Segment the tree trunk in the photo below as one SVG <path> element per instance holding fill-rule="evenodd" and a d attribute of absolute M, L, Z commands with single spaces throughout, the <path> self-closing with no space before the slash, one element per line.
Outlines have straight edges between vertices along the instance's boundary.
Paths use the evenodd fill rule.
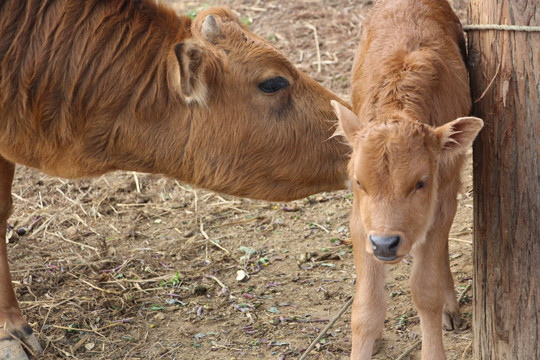
<path fill-rule="evenodd" d="M 540 359 L 540 159 L 540 32 L 523 32 L 503 30 L 469 30 L 468 35 L 469 65 L 473 102 L 473 114 L 484 119 L 485 125 L 474 146 L 474 182 L 475 202 L 473 314 L 474 358 L 479 360 Z M 471 0 L 469 12 L 469 24 L 496 24 L 530 26 L 540 26 L 540 0 Z"/>

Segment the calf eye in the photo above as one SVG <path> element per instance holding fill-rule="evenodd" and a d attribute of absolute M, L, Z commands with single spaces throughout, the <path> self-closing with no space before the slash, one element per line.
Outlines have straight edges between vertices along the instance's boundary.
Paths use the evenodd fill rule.
<path fill-rule="evenodd" d="M 364 190 L 363 189 L 359 181 L 356 181 L 357 186 L 360 190 Z"/>
<path fill-rule="evenodd" d="M 418 190 L 424 188 L 425 185 L 424 181 L 418 181 L 415 186 L 415 190 Z"/>
<path fill-rule="evenodd" d="M 271 78 L 264 81 L 258 85 L 259 89 L 265 93 L 272 93 L 277 92 L 277 91 L 290 85 L 289 81 L 281 76 L 276 76 L 278 77 Z"/>

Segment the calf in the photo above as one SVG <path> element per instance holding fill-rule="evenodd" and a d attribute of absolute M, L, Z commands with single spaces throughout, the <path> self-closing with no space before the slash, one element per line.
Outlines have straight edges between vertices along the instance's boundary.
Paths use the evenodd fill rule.
<path fill-rule="evenodd" d="M 352 359 L 370 359 L 375 340 L 381 336 L 386 308 L 384 285 L 384 264 L 397 263 L 409 253 L 415 256 L 410 280 L 412 299 L 419 312 L 423 337 L 422 360 L 445 359 L 442 338 L 442 324 L 450 328 L 458 326 L 460 316 L 449 265 L 448 234 L 456 211 L 461 169 L 467 151 L 483 124 L 481 119 L 467 116 L 471 105 L 464 55 L 464 39 L 459 21 L 445 0 L 379 0 L 364 23 L 360 43 L 353 68 L 352 87 L 353 112 L 337 103 L 333 103 L 340 120 L 340 126 L 352 149 L 348 172 L 355 196 L 350 223 L 357 277 L 356 293 L 352 313 Z"/>
<path fill-rule="evenodd" d="M 11 185 L 16 163 L 37 168 L 51 175 L 69 178 L 95 176 L 117 169 L 163 174 L 200 187 L 245 197 L 273 200 L 290 200 L 318 192 L 344 188 L 346 180 L 347 147 L 331 137 L 337 122 L 330 100 L 342 101 L 294 67 L 280 52 L 250 32 L 229 9 L 218 7 L 201 12 L 193 22 L 154 0 L 5 0 L 0 2 L 0 358 L 21 359 L 26 357 L 17 340 L 22 340 L 34 352 L 40 352 L 39 345 L 22 316 L 11 285 L 5 239 L 7 219 L 11 211 Z"/>

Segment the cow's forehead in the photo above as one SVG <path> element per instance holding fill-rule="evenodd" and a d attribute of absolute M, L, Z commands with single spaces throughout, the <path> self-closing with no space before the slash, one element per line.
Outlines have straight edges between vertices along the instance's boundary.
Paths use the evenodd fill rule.
<path fill-rule="evenodd" d="M 432 130 L 428 126 L 413 124 L 400 123 L 386 123 L 369 126 L 358 134 L 352 157 L 352 174 L 366 186 L 379 184 L 378 188 L 390 187 L 395 188 L 397 184 L 407 184 L 409 180 L 413 182 L 426 175 L 432 174 L 435 168 L 437 152 L 434 146 L 436 140 Z"/>
<path fill-rule="evenodd" d="M 219 26 L 221 34 L 220 38 L 214 45 L 217 49 L 221 49 L 233 63 L 240 63 L 244 70 L 248 64 L 253 76 L 265 76 L 269 69 L 273 69 L 279 74 L 286 70 L 295 80 L 298 76 L 298 72 L 292 63 L 281 51 L 270 44 L 262 38 L 251 32 L 249 28 L 239 20 L 235 14 L 227 8 L 218 7 L 212 8 L 198 15 L 193 25 L 193 32 L 198 36 L 205 17 L 209 15 L 214 16 Z"/>
<path fill-rule="evenodd" d="M 373 156 L 390 156 L 400 158 L 404 158 L 408 156 L 414 157 L 422 153 L 432 153 L 434 148 L 438 142 L 435 134 L 432 128 L 425 124 L 415 121 L 390 120 L 376 123 L 374 122 L 367 124 L 358 134 L 355 146 L 359 148 L 364 152 L 373 153 Z"/>
<path fill-rule="evenodd" d="M 233 58 L 242 64 L 250 64 L 254 71 L 263 75 L 269 69 L 273 69 L 281 73 L 286 70 L 293 78 L 297 78 L 298 72 L 292 63 L 281 51 L 239 24 L 233 22 L 229 22 L 223 25 L 223 41 L 215 45 L 219 48 L 223 48 L 228 54 L 231 59 Z"/>

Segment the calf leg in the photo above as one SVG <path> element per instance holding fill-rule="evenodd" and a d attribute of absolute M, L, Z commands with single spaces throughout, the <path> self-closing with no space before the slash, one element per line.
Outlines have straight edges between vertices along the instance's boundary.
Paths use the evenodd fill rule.
<path fill-rule="evenodd" d="M 445 359 L 442 337 L 442 327 L 444 319 L 445 326 L 453 328 L 458 326 L 460 318 L 459 307 L 456 299 L 453 279 L 450 268 L 448 245 L 448 236 L 457 206 L 455 196 L 446 196 L 442 206 L 436 214 L 436 220 L 427 235 L 426 240 L 414 249 L 414 261 L 411 276 L 411 293 L 413 301 L 419 312 L 423 339 L 422 352 L 422 360 L 432 360 Z"/>
<path fill-rule="evenodd" d="M 420 319 L 422 335 L 422 360 L 442 360 L 446 359 L 442 340 L 442 316 L 446 293 L 445 276 L 443 268 L 445 267 L 444 256 L 445 251 L 431 241 L 434 239 L 428 238 L 425 243 L 421 245 L 415 250 L 413 267 L 410 279 L 412 299 L 418 311 Z"/>
<path fill-rule="evenodd" d="M 461 315 L 455 292 L 453 277 L 450 268 L 448 245 L 448 241 L 446 240 L 444 258 L 445 264 L 440 268 L 443 272 L 443 279 L 445 287 L 445 296 L 443 312 L 443 328 L 446 330 L 456 330 L 460 328 L 461 324 Z M 446 234 L 446 239 L 449 237 Z"/>
<path fill-rule="evenodd" d="M 374 259 L 374 257 L 366 252 L 363 243 L 357 243 L 353 241 L 355 263 L 357 278 L 355 297 L 352 307 L 352 348 L 351 359 L 358 360 L 366 360 L 371 359 L 373 348 L 376 340 L 381 337 L 386 309 L 386 303 L 384 287 L 384 265 Z"/>
<path fill-rule="evenodd" d="M 37 353 L 41 353 L 41 347 L 21 314 L 12 285 L 8 262 L 6 240 L 7 220 L 11 212 L 12 203 L 11 192 L 11 188 L 14 172 L 14 165 L 0 157 L 0 359 L 9 359 L 20 360 L 27 359 L 25 352 L 21 346 L 21 342 L 25 344 L 29 348 L 31 352 Z"/>
<path fill-rule="evenodd" d="M 453 277 L 450 268 L 448 241 L 450 231 L 457 209 L 457 190 L 460 186 L 459 180 L 455 182 L 440 194 L 440 198 L 445 200 L 441 202 L 441 207 L 438 213 L 437 219 L 432 227 L 431 233 L 428 235 L 428 239 L 433 239 L 433 242 L 437 243 L 440 248 L 444 249 L 444 253 L 441 254 L 441 279 L 445 287 L 445 293 L 443 313 L 443 327 L 447 330 L 454 330 L 459 328 L 461 324 L 461 316 L 458 303 L 456 297 Z"/>

